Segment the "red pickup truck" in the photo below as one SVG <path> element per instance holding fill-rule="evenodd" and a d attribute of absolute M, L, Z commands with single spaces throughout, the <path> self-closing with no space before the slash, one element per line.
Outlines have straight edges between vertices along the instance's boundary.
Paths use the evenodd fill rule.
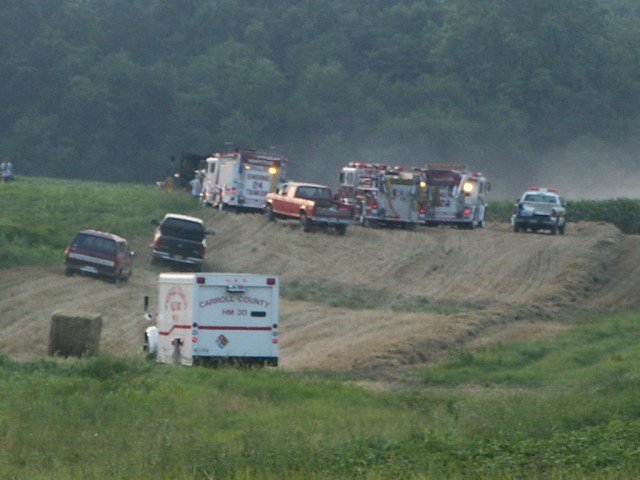
<path fill-rule="evenodd" d="M 335 201 L 329 187 L 312 183 L 290 182 L 284 184 L 275 192 L 268 193 L 266 197 L 266 203 L 264 211 L 267 218 L 272 221 L 277 218 L 292 219 L 298 219 L 302 230 L 309 233 L 314 227 L 323 228 L 333 227 L 339 235 L 345 235 L 347 226 L 353 223 L 353 211 L 352 206 L 342 205 Z"/>

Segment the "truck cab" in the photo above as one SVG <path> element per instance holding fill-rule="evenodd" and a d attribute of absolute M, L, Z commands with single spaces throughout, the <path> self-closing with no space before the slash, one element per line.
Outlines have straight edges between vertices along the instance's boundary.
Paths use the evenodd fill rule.
<path fill-rule="evenodd" d="M 151 245 L 152 251 L 152 261 L 162 261 L 176 265 L 190 268 L 199 272 L 202 268 L 207 247 L 206 236 L 214 234 L 213 230 L 207 229 L 201 219 L 181 214 L 167 213 L 161 221 L 152 220 L 151 224 L 156 225 L 153 241 Z"/>

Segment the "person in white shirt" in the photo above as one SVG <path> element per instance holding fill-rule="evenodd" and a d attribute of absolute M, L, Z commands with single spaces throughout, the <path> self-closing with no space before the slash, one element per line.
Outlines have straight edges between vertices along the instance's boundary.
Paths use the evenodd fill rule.
<path fill-rule="evenodd" d="M 198 173 L 193 180 L 190 181 L 189 184 L 191 187 L 192 192 L 192 196 L 195 198 L 199 198 L 201 194 L 202 187 L 202 183 L 200 178 L 200 174 Z"/>
<path fill-rule="evenodd" d="M 11 162 L 12 161 L 6 160 L 0 164 L 0 170 L 2 173 L 2 178 L 3 182 L 9 182 L 13 180 L 13 166 Z"/>

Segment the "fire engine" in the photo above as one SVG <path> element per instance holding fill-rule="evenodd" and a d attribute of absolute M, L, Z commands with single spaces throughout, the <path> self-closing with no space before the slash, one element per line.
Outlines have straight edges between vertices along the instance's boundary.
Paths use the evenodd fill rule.
<path fill-rule="evenodd" d="M 354 219 L 364 226 L 377 226 L 392 227 L 397 226 L 410 229 L 424 222 L 427 197 L 427 186 L 424 173 L 419 170 L 406 171 L 401 167 L 391 167 L 383 165 L 353 162 L 342 168 L 340 175 L 340 187 L 338 191 L 339 202 L 344 204 L 353 206 L 354 214 Z"/>
<path fill-rule="evenodd" d="M 487 195 L 490 190 L 490 185 L 482 174 L 471 170 L 465 165 L 457 164 L 433 163 L 428 165 L 422 170 L 425 174 L 428 187 L 428 199 L 424 224 L 428 226 L 451 225 L 468 228 L 484 227 L 485 220 L 486 200 Z"/>
<path fill-rule="evenodd" d="M 284 156 L 270 153 L 263 153 L 248 149 L 238 149 L 230 153 L 218 153 L 206 159 L 207 166 L 203 183 L 202 200 L 205 205 L 217 207 L 222 210 L 229 208 L 262 211 L 265 205 L 265 198 L 267 193 L 275 191 L 278 185 L 286 179 L 286 167 L 287 161 Z"/>

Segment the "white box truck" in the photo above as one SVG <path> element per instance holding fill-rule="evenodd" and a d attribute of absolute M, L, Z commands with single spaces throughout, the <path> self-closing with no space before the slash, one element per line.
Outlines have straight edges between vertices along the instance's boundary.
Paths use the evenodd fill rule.
<path fill-rule="evenodd" d="M 158 306 L 155 325 L 146 329 L 145 347 L 150 355 L 155 356 L 158 362 L 188 365 L 202 365 L 228 363 L 278 366 L 279 338 L 279 280 L 277 276 L 253 274 L 225 273 L 161 273 L 159 277 Z M 152 315 L 147 312 L 149 298 L 145 296 L 145 319 L 153 320 Z"/>

